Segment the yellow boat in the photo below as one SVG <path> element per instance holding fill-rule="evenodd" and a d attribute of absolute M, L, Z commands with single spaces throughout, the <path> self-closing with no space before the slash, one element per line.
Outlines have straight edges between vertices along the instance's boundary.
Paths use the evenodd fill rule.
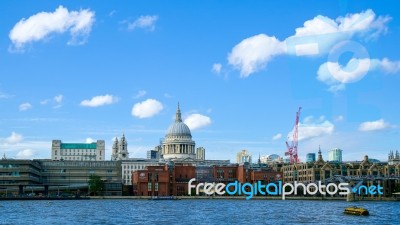
<path fill-rule="evenodd" d="M 369 211 L 366 209 L 359 207 L 353 206 L 355 207 L 349 207 L 344 210 L 345 215 L 346 214 L 355 215 L 360 215 L 367 216 L 369 215 Z"/>

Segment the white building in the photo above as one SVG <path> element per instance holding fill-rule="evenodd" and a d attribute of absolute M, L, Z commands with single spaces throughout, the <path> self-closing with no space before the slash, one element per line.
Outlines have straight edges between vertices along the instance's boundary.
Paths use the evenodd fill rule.
<path fill-rule="evenodd" d="M 104 161 L 105 148 L 105 144 L 104 140 L 97 140 L 97 142 L 89 143 L 64 143 L 60 140 L 52 140 L 51 159 L 54 160 L 67 160 L 90 161 Z"/>
<path fill-rule="evenodd" d="M 196 150 L 196 160 L 200 160 L 204 161 L 205 159 L 205 148 L 201 147 L 198 147 Z"/>
<path fill-rule="evenodd" d="M 196 159 L 195 143 L 192 139 L 191 131 L 187 125 L 182 121 L 180 108 L 178 103 L 175 121 L 169 128 L 166 135 L 164 140 L 162 143 L 162 157 L 167 160 Z"/>
<path fill-rule="evenodd" d="M 272 154 L 270 155 L 263 156 L 260 158 L 260 162 L 262 163 L 269 164 L 276 162 L 282 162 L 284 161 L 283 158 L 276 154 Z"/>
<path fill-rule="evenodd" d="M 248 163 L 252 163 L 252 156 L 247 150 L 243 150 L 237 153 L 237 163 L 243 163 L 247 162 Z"/>
<path fill-rule="evenodd" d="M 130 160 L 125 160 L 121 161 L 121 165 L 122 171 L 121 176 L 122 174 L 122 180 L 124 185 L 132 185 L 132 173 L 137 170 L 141 170 L 145 169 L 146 166 L 155 166 L 159 165 L 158 160 L 144 159 L 128 159 Z"/>
<path fill-rule="evenodd" d="M 116 137 L 113 143 L 112 150 L 111 160 L 113 161 L 120 160 L 125 160 L 129 158 L 128 145 L 128 144 L 125 138 L 124 133 L 119 141 L 118 140 Z"/>

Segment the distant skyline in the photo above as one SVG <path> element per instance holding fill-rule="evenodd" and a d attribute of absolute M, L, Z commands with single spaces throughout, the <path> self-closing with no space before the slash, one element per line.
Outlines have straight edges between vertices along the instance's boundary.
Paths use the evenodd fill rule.
<path fill-rule="evenodd" d="M 307 153 L 317 153 L 319 144 L 327 161 L 329 149 L 338 148 L 343 149 L 343 161 L 362 160 L 364 156 L 386 161 L 389 150 L 399 150 L 400 121 L 399 116 L 400 53 L 397 49 L 400 44 L 400 9 L 386 2 L 367 1 L 357 2 L 281 1 L 277 2 L 255 1 L 189 1 L 136 1 L 126 2 L 118 1 L 108 4 L 92 1 L 45 1 L 28 2 L 18 1 L 1 1 L 0 30 L 0 154 L 12 158 L 50 158 L 52 139 L 59 139 L 65 142 L 88 142 L 99 140 L 106 140 L 106 159 L 110 159 L 112 140 L 125 133 L 131 158 L 146 157 L 146 151 L 154 148 L 165 135 L 169 125 L 173 122 L 178 101 L 181 108 L 184 121 L 191 129 L 196 146 L 206 148 L 206 159 L 229 159 L 236 162 L 236 153 L 243 149 L 249 150 L 255 162 L 259 155 L 277 154 L 283 156 L 286 150 L 285 141 L 290 137 L 298 107 L 302 107 L 299 131 L 299 157 L 303 162 Z"/>

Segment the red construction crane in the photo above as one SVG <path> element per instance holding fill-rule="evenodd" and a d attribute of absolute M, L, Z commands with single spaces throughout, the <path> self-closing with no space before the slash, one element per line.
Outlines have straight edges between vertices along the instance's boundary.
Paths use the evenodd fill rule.
<path fill-rule="evenodd" d="M 286 151 L 285 153 L 286 157 L 288 154 L 290 157 L 290 164 L 296 163 L 300 162 L 298 158 L 298 126 L 301 108 L 300 106 L 299 109 L 297 113 L 296 114 L 295 125 L 294 125 L 292 141 L 291 146 L 286 140 L 287 152 Z"/>

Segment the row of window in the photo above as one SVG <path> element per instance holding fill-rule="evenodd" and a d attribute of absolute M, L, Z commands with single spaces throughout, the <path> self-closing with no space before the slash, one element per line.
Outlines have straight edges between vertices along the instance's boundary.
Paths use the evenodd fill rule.
<path fill-rule="evenodd" d="M 144 168 L 148 165 L 124 165 L 123 168 L 125 169 L 129 169 L 127 170 L 132 169 L 136 169 L 134 170 L 139 169 L 146 169 Z M 125 172 L 127 172 L 126 170 Z M 129 172 L 131 172 L 130 170 Z"/>
<path fill-rule="evenodd" d="M 69 155 L 72 154 L 77 154 L 82 153 L 80 154 L 87 153 L 89 152 L 91 154 L 94 152 L 96 152 L 96 149 L 81 149 L 77 150 L 73 149 L 74 150 L 65 149 L 67 150 L 60 150 L 60 154 L 64 155 L 69 154 Z M 54 150 L 54 154 L 56 155 L 58 154 L 58 150 Z"/>
<path fill-rule="evenodd" d="M 60 157 L 61 160 L 82 160 L 80 161 L 87 160 L 95 160 L 95 157 L 88 156 L 90 157 Z M 59 158 L 55 157 L 53 158 L 56 160 Z"/>

